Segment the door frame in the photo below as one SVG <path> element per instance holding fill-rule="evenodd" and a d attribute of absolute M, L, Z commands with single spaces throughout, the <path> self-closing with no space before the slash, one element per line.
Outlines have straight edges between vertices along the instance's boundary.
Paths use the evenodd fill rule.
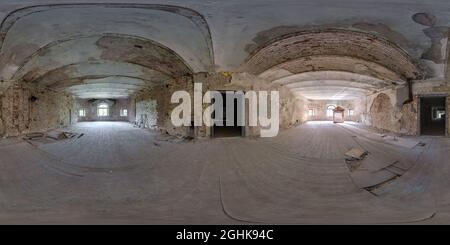
<path fill-rule="evenodd" d="M 422 136 L 421 127 L 421 100 L 422 98 L 426 98 L 441 97 L 445 99 L 445 109 L 446 113 L 445 122 L 445 132 L 444 136 L 447 137 L 449 137 L 449 124 L 448 120 L 449 118 L 448 111 L 449 113 L 448 99 L 448 95 L 446 94 L 422 94 L 417 96 L 418 99 L 417 104 L 417 111 L 418 115 L 417 120 L 417 130 L 418 136 Z"/>
<path fill-rule="evenodd" d="M 213 125 L 209 127 L 210 131 L 210 138 L 215 138 L 215 125 Z M 247 112 L 248 114 L 247 105 L 247 101 L 244 97 L 244 101 L 245 115 L 244 122 L 248 121 L 247 120 Z M 241 129 L 241 135 L 234 137 L 245 137 L 246 135 L 245 136 L 246 131 L 245 130 L 246 126 L 245 125 L 243 126 L 239 126 Z M 214 90 L 221 93 L 222 95 L 228 91 L 235 91 L 233 92 L 240 91 L 240 90 L 231 90 L 217 89 L 219 90 Z M 226 101 L 223 101 L 223 103 L 226 103 Z M 245 92 L 243 90 L 241 90 L 241 91 Z M 222 113 L 226 113 L 225 111 Z M 226 104 L 225 105 L 226 107 Z"/>

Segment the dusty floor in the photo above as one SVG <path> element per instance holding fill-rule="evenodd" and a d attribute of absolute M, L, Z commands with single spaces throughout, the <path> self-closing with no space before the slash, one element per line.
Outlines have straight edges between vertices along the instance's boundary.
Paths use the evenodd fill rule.
<path fill-rule="evenodd" d="M 375 134 L 353 124 L 334 124 L 326 122 L 311 122 L 283 132 L 274 138 L 230 138 L 206 140 L 181 141 L 142 129 L 133 128 L 129 123 L 109 122 L 77 123 L 70 130 L 85 135 L 54 143 L 33 145 L 24 140 L 11 138 L 0 140 L 0 223 L 99 223 L 200 224 L 259 223 L 291 224 L 319 223 L 450 223 L 450 139 L 439 137 L 404 138 L 394 139 Z M 373 193 L 358 187 L 344 159 L 345 152 L 352 147 L 361 147 L 369 151 L 370 159 L 378 165 L 390 158 L 409 169 L 399 177 L 382 185 Z M 425 142 L 424 146 L 415 145 L 418 141 Z"/>

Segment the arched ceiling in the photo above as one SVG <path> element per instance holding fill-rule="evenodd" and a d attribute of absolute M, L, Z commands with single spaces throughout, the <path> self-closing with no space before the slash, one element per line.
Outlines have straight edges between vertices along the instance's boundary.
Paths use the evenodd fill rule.
<path fill-rule="evenodd" d="M 3 81 L 21 80 L 67 91 L 83 98 L 89 97 L 98 98 L 126 97 L 140 89 L 158 84 L 164 84 L 195 72 L 208 72 L 214 70 L 214 63 L 212 45 L 208 27 L 203 17 L 196 12 L 186 8 L 160 5 L 118 4 L 69 4 L 29 7 L 12 12 L 3 22 L 0 31 L 1 37 L 0 74 Z M 139 80 L 143 82 L 138 86 L 127 84 L 128 80 Z"/>
<path fill-rule="evenodd" d="M 346 99 L 348 100 L 360 98 L 371 92 L 374 92 L 387 86 L 393 85 L 383 80 L 372 77 L 349 72 L 335 71 L 315 71 L 283 76 L 282 78 L 273 80 L 273 83 L 279 84 L 286 87 L 297 94 L 299 94 L 308 99 L 317 100 L 330 100 Z"/>
<path fill-rule="evenodd" d="M 138 65 L 145 69 L 149 69 L 173 77 L 177 77 L 192 73 L 192 71 L 177 54 L 155 42 L 136 37 L 113 34 L 104 34 L 100 36 L 81 37 L 58 42 L 44 47 L 26 59 L 24 64 L 20 66 L 12 77 L 14 79 L 23 79 L 27 82 L 32 82 L 41 77 L 53 72 L 64 72 L 69 65 L 69 72 L 76 68 L 75 65 L 90 63 L 91 65 L 95 65 L 95 60 L 103 66 L 108 66 L 112 65 L 112 67 L 103 67 L 104 70 L 111 70 L 122 62 L 125 74 L 130 67 L 129 64 Z M 119 69 L 115 72 L 122 72 Z"/>
<path fill-rule="evenodd" d="M 414 79 L 419 75 L 420 70 L 408 53 L 393 43 L 381 37 L 365 32 L 336 29 L 323 29 L 325 30 L 304 31 L 290 34 L 271 41 L 265 46 L 255 50 L 241 69 L 252 72 L 273 82 L 287 87 L 293 92 L 309 99 L 323 100 L 328 99 L 353 99 L 363 97 L 369 93 L 391 86 L 403 84 L 409 79 Z"/>
<path fill-rule="evenodd" d="M 410 78 L 443 78 L 446 64 L 448 31 L 450 24 L 450 5 L 444 0 L 419 1 L 409 0 L 352 0 L 341 2 L 330 0 L 317 1 L 303 0 L 272 0 L 250 1 L 233 0 L 223 1 L 175 0 L 135 0 L 133 4 L 124 4 L 122 0 L 108 0 L 103 4 L 93 0 L 31 0 L 27 1 L 3 1 L 0 5 L 0 16 L 3 20 L 0 30 L 0 91 L 7 87 L 12 79 L 24 75 L 34 75 L 32 62 L 38 60 L 33 55 L 46 56 L 46 51 L 52 52 L 52 46 L 92 37 L 113 36 L 129 37 L 154 44 L 158 47 L 172 51 L 172 57 L 177 57 L 178 64 L 184 64 L 191 72 L 238 71 L 251 72 L 274 80 L 304 72 L 327 71 L 349 72 L 399 84 Z M 87 61 L 80 57 L 86 55 L 87 49 L 82 53 L 70 52 L 71 56 L 79 55 L 81 63 L 65 64 L 60 67 L 40 67 L 36 70 L 39 77 L 33 80 L 37 83 L 61 79 L 58 70 L 72 74 L 63 86 L 88 79 L 105 78 L 110 75 L 117 78 L 122 74 L 105 74 L 68 71 L 84 64 L 116 63 L 113 68 L 124 72 L 123 77 L 143 78 L 139 75 L 133 76 L 125 70 L 133 68 L 118 67 L 130 64 L 146 69 L 145 74 L 156 67 L 145 67 L 144 62 L 134 63 L 136 57 L 124 57 L 119 48 L 120 57 L 111 54 L 105 58 L 96 56 Z M 175 68 L 160 73 L 156 70 L 152 71 L 156 78 L 144 77 L 149 84 L 186 72 Z M 114 46 L 97 45 L 96 49 L 119 47 L 129 39 L 124 38 L 110 43 Z M 416 61 L 421 69 L 414 69 Z M 137 43 L 136 47 L 145 46 Z"/>

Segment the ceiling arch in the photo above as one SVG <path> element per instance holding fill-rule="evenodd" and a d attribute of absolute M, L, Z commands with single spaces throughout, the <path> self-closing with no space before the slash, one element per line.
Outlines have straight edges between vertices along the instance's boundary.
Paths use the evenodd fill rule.
<path fill-rule="evenodd" d="M 186 64 L 184 60 L 173 51 L 153 41 L 132 36 L 117 34 L 103 34 L 90 36 L 76 37 L 50 44 L 38 50 L 29 57 L 24 60 L 25 63 L 18 67 L 17 71 L 12 75 L 12 79 L 16 80 L 21 78 L 28 82 L 31 82 L 55 70 L 60 71 L 66 67 L 73 70 L 77 64 L 102 65 L 112 65 L 115 63 L 124 63 L 141 66 L 146 69 L 150 69 L 172 77 L 177 77 L 192 73 L 191 68 Z M 103 71 L 111 69 L 115 67 L 103 67 Z M 124 65 L 124 68 L 130 68 L 130 65 Z"/>
<path fill-rule="evenodd" d="M 34 81 L 45 86 L 61 86 L 65 84 L 70 83 L 71 79 L 87 79 L 92 78 L 115 77 L 122 77 L 133 78 L 145 81 L 150 81 L 156 84 L 163 84 L 169 82 L 172 78 L 168 75 L 140 65 L 122 62 L 102 60 L 91 61 L 65 65 L 52 70 L 48 72 L 43 76 L 39 77 Z"/>
<path fill-rule="evenodd" d="M 383 67 L 387 70 L 398 75 L 403 80 L 415 78 L 418 74 L 419 70 L 411 57 L 402 49 L 388 40 L 370 33 L 343 29 L 327 29 L 323 30 L 311 30 L 292 33 L 285 35 L 270 42 L 265 46 L 254 51 L 247 60 L 242 69 L 255 74 L 260 74 L 276 66 L 285 66 L 290 63 L 290 69 L 295 69 L 297 65 L 304 65 L 303 63 L 310 61 L 309 70 L 339 70 L 334 67 L 326 67 L 334 64 L 339 65 L 338 59 L 342 58 L 346 61 L 345 65 L 341 64 L 340 70 L 352 71 L 360 63 L 370 69 L 372 65 L 378 67 Z M 299 59 L 303 62 L 294 62 Z"/>
<path fill-rule="evenodd" d="M 21 80 L 25 82 L 34 83 L 52 88 L 62 88 L 80 98 L 86 98 L 92 96 L 103 98 L 111 97 L 120 98 L 128 96 L 141 89 L 155 85 L 167 83 L 179 77 L 192 74 L 192 70 L 180 56 L 173 51 L 156 42 L 138 37 L 112 33 L 107 34 L 75 37 L 51 43 L 39 49 L 25 60 L 11 76 L 12 80 Z M 109 83 L 109 86 L 82 86 L 75 89 L 71 87 L 85 84 L 87 80 L 91 82 L 101 79 L 102 84 Z M 126 80 L 141 80 L 145 86 L 129 86 Z"/>
<path fill-rule="evenodd" d="M 314 72 L 305 72 L 297 74 L 283 76 L 280 78 L 273 80 L 273 82 L 283 85 L 288 85 L 292 83 L 304 82 L 315 81 L 345 81 L 358 83 L 369 86 L 381 88 L 382 87 L 390 84 L 386 81 L 373 77 L 350 72 L 336 71 L 316 71 Z"/>
<path fill-rule="evenodd" d="M 14 11 L 7 16 L 3 21 L 0 28 L 0 40 L 2 55 L 13 64 L 4 63 L 8 65 L 10 69 L 21 62 L 37 50 L 51 43 L 61 40 L 66 40 L 75 36 L 89 36 L 110 33 L 116 33 L 149 39 L 162 44 L 181 56 L 187 61 L 194 71 L 212 71 L 214 67 L 214 60 L 211 36 L 208 25 L 202 15 L 195 11 L 187 8 L 167 5 L 139 4 L 54 4 L 28 7 Z"/>
<path fill-rule="evenodd" d="M 421 73 L 415 62 L 403 49 L 386 39 L 370 33 L 345 29 L 324 29 L 322 30 L 308 30 L 288 34 L 270 41 L 266 44 L 253 52 L 241 68 L 242 71 L 246 71 L 257 75 L 275 83 L 287 87 L 293 92 L 309 99 L 350 99 L 361 98 L 380 89 L 405 84 L 408 79 L 414 79 Z"/>
<path fill-rule="evenodd" d="M 55 4 L 28 7 L 13 11 L 3 21 L 0 27 L 0 68 L 0 79 L 10 83 L 17 80 L 46 86 L 52 89 L 65 90 L 81 98 L 92 96 L 102 98 L 109 96 L 118 97 L 128 96 L 140 90 L 159 84 L 165 84 L 183 76 L 190 75 L 196 72 L 214 72 L 214 57 L 211 36 L 208 24 L 201 14 L 188 8 L 167 5 L 149 4 Z"/>
<path fill-rule="evenodd" d="M 272 79 L 278 79 L 287 75 L 297 74 L 306 72 L 323 71 L 337 71 L 348 72 L 372 77 L 390 82 L 390 81 L 394 81 L 398 83 L 404 83 L 405 81 L 401 75 L 379 64 L 361 59 L 347 56 L 331 55 L 317 55 L 313 56 L 303 57 L 284 62 L 274 66 L 260 74 L 260 76 Z"/>

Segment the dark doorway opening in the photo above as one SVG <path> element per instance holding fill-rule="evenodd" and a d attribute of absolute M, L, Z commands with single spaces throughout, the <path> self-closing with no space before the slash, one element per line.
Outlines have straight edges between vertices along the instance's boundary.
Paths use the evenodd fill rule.
<path fill-rule="evenodd" d="M 227 105 L 226 100 L 226 92 L 224 91 L 220 91 L 221 95 L 222 95 L 223 107 L 223 117 L 221 121 L 223 126 L 218 126 L 214 125 L 212 129 L 212 136 L 217 138 L 218 137 L 232 137 L 243 136 L 244 132 L 243 131 L 243 127 L 241 126 L 237 126 L 238 124 L 237 116 L 238 112 L 238 100 L 236 99 L 233 100 L 233 105 Z M 233 106 L 234 108 L 234 114 L 233 118 L 227 118 L 226 113 L 227 106 Z M 226 126 L 227 119 L 228 120 L 233 120 L 233 125 L 235 126 Z"/>
<path fill-rule="evenodd" d="M 420 129 L 421 135 L 445 135 L 446 127 L 446 119 L 447 115 L 446 102 L 446 97 L 434 97 L 420 97 Z"/>

